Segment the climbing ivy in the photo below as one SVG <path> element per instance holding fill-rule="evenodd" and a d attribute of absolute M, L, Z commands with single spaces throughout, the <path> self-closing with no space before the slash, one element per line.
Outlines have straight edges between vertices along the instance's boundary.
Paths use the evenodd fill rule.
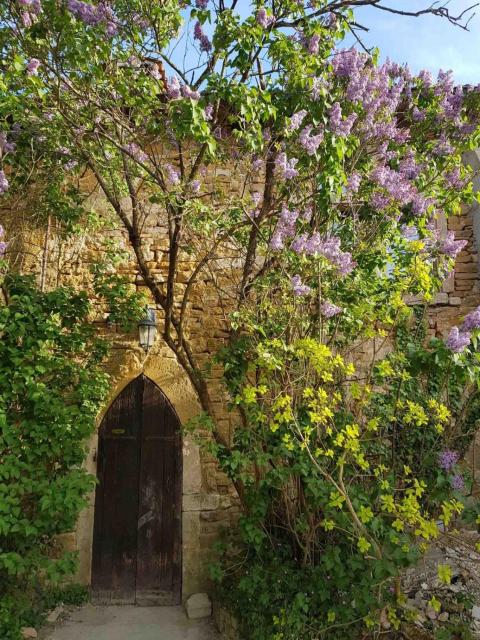
<path fill-rule="evenodd" d="M 21 627 L 30 625 L 44 586 L 57 583 L 75 569 L 75 553 L 58 551 L 55 541 L 58 536 L 73 529 L 80 510 L 86 503 L 86 496 L 94 485 L 94 479 L 83 467 L 87 440 L 93 430 L 97 413 L 107 391 L 107 377 L 100 365 L 106 354 L 106 343 L 95 336 L 88 320 L 90 307 L 87 295 L 64 288 L 45 293 L 39 291 L 28 277 L 8 276 L 2 285 L 6 303 L 0 308 L 0 637 L 4 640 L 18 640 Z"/>

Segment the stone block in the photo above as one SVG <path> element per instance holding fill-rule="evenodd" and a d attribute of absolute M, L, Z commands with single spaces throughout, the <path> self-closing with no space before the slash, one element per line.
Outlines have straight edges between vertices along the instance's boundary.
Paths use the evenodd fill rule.
<path fill-rule="evenodd" d="M 38 637 L 38 634 L 35 628 L 31 627 L 25 627 L 21 629 L 21 634 L 22 638 L 26 640 L 29 639 L 34 639 Z"/>
<path fill-rule="evenodd" d="M 186 602 L 185 605 L 186 612 L 189 619 L 196 619 L 210 617 L 212 612 L 212 603 L 207 593 L 198 593 L 189 597 Z"/>

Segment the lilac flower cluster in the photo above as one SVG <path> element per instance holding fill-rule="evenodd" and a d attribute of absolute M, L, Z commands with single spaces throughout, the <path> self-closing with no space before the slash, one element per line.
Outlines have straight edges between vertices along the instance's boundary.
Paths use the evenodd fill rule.
<path fill-rule="evenodd" d="M 270 248 L 277 251 L 284 248 L 285 239 L 294 237 L 295 233 L 295 225 L 299 214 L 297 210 L 289 210 L 287 206 L 284 205 L 281 212 L 276 226 L 270 242 Z"/>
<path fill-rule="evenodd" d="M 200 50 L 204 52 L 208 52 L 212 50 L 212 45 L 207 35 L 205 34 L 199 21 L 196 21 L 194 28 L 194 39 L 199 41 Z"/>
<path fill-rule="evenodd" d="M 421 171 L 422 167 L 418 165 L 415 159 L 414 153 L 410 150 L 404 157 L 399 164 L 398 168 L 398 172 L 404 177 L 410 180 L 416 179 L 419 175 Z"/>
<path fill-rule="evenodd" d="M 458 462 L 459 456 L 458 452 L 450 450 L 445 450 L 439 454 L 439 465 L 445 472 L 450 472 L 453 468 Z"/>
<path fill-rule="evenodd" d="M 42 10 L 41 1 L 39 0 L 18 0 L 18 4 L 23 8 L 25 8 L 21 15 L 22 20 L 24 27 L 28 28 L 33 24 L 35 20 Z"/>
<path fill-rule="evenodd" d="M 297 158 L 288 159 L 285 152 L 280 152 L 277 156 L 275 160 L 275 166 L 276 170 L 281 176 L 285 180 L 294 178 L 298 176 L 298 170 L 294 168 L 298 162 Z"/>
<path fill-rule="evenodd" d="M 459 330 L 456 326 L 452 328 L 445 342 L 446 346 L 454 353 L 460 353 L 469 345 L 471 338 L 471 332 L 480 329 L 480 306 L 467 314 Z"/>
<path fill-rule="evenodd" d="M 381 210 L 394 203 L 401 207 L 411 204 L 412 212 L 416 215 L 421 215 L 425 213 L 431 201 L 418 192 L 415 186 L 408 177 L 416 174 L 418 168 L 415 161 L 412 157 L 407 156 L 400 164 L 398 172 L 385 165 L 379 165 L 371 172 L 370 176 L 373 182 L 383 189 L 385 193 L 375 192 L 372 197 L 371 202 L 375 208 Z"/>
<path fill-rule="evenodd" d="M 132 142 L 124 147 L 125 151 L 137 161 L 141 163 L 146 163 L 148 160 L 148 156 L 136 143 Z"/>
<path fill-rule="evenodd" d="M 337 270 L 340 275 L 349 275 L 356 265 L 350 253 L 341 250 L 341 242 L 339 238 L 335 236 L 331 236 L 323 240 L 318 232 L 314 232 L 310 237 L 305 234 L 301 234 L 294 239 L 290 248 L 298 254 L 313 255 L 320 255 L 329 261 Z M 292 238 L 294 230 L 289 229 L 289 234 Z"/>
<path fill-rule="evenodd" d="M 462 326 L 462 331 L 471 331 L 475 330 L 480 329 L 480 306 L 465 316 Z"/>
<path fill-rule="evenodd" d="M 151 78 L 152 76 L 155 80 L 159 81 L 163 79 L 160 66 L 158 64 L 154 63 L 150 66 L 150 71 L 149 71 Z"/>
<path fill-rule="evenodd" d="M 35 58 L 31 58 L 26 67 L 27 75 L 31 75 L 30 76 L 38 74 L 38 70 L 41 64 L 39 60 Z"/>
<path fill-rule="evenodd" d="M 454 326 L 451 330 L 445 342 L 448 349 L 454 353 L 459 353 L 463 352 L 465 348 L 469 345 L 471 337 L 470 332 L 460 331 L 458 327 Z"/>
<path fill-rule="evenodd" d="M 303 109 L 293 114 L 290 120 L 290 124 L 288 125 L 287 130 L 291 132 L 296 130 L 299 128 L 307 114 L 307 111 Z"/>
<path fill-rule="evenodd" d="M 354 172 L 348 177 L 347 182 L 347 191 L 350 193 L 357 193 L 359 190 L 361 184 L 362 178 L 360 173 L 358 172 Z"/>
<path fill-rule="evenodd" d="M 307 294 L 311 291 L 311 287 L 307 285 L 302 283 L 300 275 L 294 275 L 291 279 L 291 283 L 293 290 L 294 296 L 303 296 Z"/>
<path fill-rule="evenodd" d="M 343 311 L 343 309 L 329 301 L 324 301 L 320 306 L 320 310 L 322 315 L 327 318 L 333 317 L 337 315 Z"/>
<path fill-rule="evenodd" d="M 273 16 L 269 16 L 265 8 L 261 7 L 258 11 L 256 15 L 256 20 L 259 25 L 266 29 L 275 21 L 275 17 Z"/>
<path fill-rule="evenodd" d="M 356 113 L 351 113 L 348 117 L 344 118 L 342 116 L 342 110 L 339 103 L 335 102 L 329 112 L 329 125 L 332 132 L 338 136 L 345 137 L 349 135 L 358 117 Z"/>
<path fill-rule="evenodd" d="M 448 141 L 444 132 L 442 134 L 433 149 L 433 153 L 438 156 L 443 157 L 451 155 L 454 151 L 453 147 L 449 140 Z"/>
<path fill-rule="evenodd" d="M 199 100 L 201 94 L 197 91 L 192 89 L 190 86 L 186 85 L 182 85 L 181 89 L 183 97 L 188 99 L 195 100 Z"/>
<path fill-rule="evenodd" d="M 463 491 L 465 488 L 465 482 L 463 478 L 460 474 L 455 474 L 450 480 L 451 485 L 453 489 L 459 491 Z"/>
<path fill-rule="evenodd" d="M 95 26 L 104 25 L 106 28 L 107 35 L 112 36 L 116 34 L 118 30 L 112 8 L 104 2 L 94 5 L 84 2 L 81 0 L 68 0 L 68 8 L 75 18 L 82 21 L 89 26 Z"/>
<path fill-rule="evenodd" d="M 195 193 L 199 193 L 201 187 L 201 183 L 200 180 L 196 179 L 194 180 L 192 180 L 189 185 L 192 192 Z"/>
<path fill-rule="evenodd" d="M 200 96 L 199 92 L 192 89 L 187 85 L 181 84 L 176 76 L 171 76 L 167 84 L 167 94 L 170 99 L 178 99 L 182 97 L 194 100 L 199 100 Z"/>
<path fill-rule="evenodd" d="M 454 231 L 448 231 L 444 240 L 440 247 L 440 252 L 453 259 L 455 259 L 459 252 L 468 244 L 468 240 L 455 240 L 455 236 Z"/>
<path fill-rule="evenodd" d="M 365 54 L 361 53 L 352 47 L 351 49 L 345 50 L 341 50 L 335 53 L 332 62 L 332 66 L 335 74 L 339 77 L 351 78 L 362 71 L 368 58 Z"/>
<path fill-rule="evenodd" d="M 309 125 L 300 132 L 299 141 L 302 146 L 306 151 L 308 155 L 314 155 L 320 145 L 323 141 L 324 137 L 324 133 L 322 131 L 316 135 L 311 135 L 312 127 L 313 126 Z"/>
<path fill-rule="evenodd" d="M 165 168 L 165 172 L 166 170 L 168 180 L 174 185 L 176 185 L 180 183 L 180 176 L 178 172 L 172 165 L 166 163 Z"/>
<path fill-rule="evenodd" d="M 8 190 L 9 186 L 9 183 L 3 170 L 0 170 L 0 195 L 4 193 Z"/>
<path fill-rule="evenodd" d="M 197 8 L 204 9 L 206 8 L 208 4 L 208 0 L 196 0 L 196 4 L 195 2 Z"/>
<path fill-rule="evenodd" d="M 15 151 L 16 145 L 14 142 L 9 142 L 5 133 L 1 132 L 0 133 L 0 157 L 10 152 L 11 152 Z"/>
<path fill-rule="evenodd" d="M 1 224 L 0 226 L 0 258 L 4 255 L 7 247 L 8 243 L 1 239 L 4 238 L 4 229 Z"/>
<path fill-rule="evenodd" d="M 453 189 L 463 189 L 468 183 L 468 178 L 462 179 L 460 167 L 456 166 L 451 170 L 445 173 L 445 179 L 449 187 Z"/>
<path fill-rule="evenodd" d="M 352 259 L 352 257 L 350 253 L 341 250 L 341 242 L 339 238 L 334 236 L 332 236 L 319 243 L 317 252 L 331 262 L 337 269 L 340 275 L 347 275 L 352 272 L 356 264 Z"/>
<path fill-rule="evenodd" d="M 211 120 L 213 116 L 214 106 L 211 104 L 207 104 L 204 110 L 204 114 L 205 118 L 207 121 Z"/>
<path fill-rule="evenodd" d="M 317 34 L 315 34 L 309 39 L 308 44 L 308 49 L 309 53 L 313 55 L 317 55 L 319 52 L 319 48 L 320 36 Z"/>

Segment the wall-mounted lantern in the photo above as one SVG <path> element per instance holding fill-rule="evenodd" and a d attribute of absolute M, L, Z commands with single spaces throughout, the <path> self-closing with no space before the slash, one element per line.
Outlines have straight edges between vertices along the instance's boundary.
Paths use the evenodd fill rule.
<path fill-rule="evenodd" d="M 148 308 L 146 317 L 140 321 L 138 325 L 139 333 L 139 342 L 143 349 L 144 349 L 147 354 L 149 350 L 153 345 L 155 340 L 156 330 L 156 314 L 155 309 Z"/>

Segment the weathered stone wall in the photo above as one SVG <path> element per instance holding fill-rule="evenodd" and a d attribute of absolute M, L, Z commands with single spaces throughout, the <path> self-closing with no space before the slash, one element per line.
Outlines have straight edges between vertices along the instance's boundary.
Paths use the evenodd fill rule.
<path fill-rule="evenodd" d="M 458 325 L 466 314 L 480 305 L 480 271 L 479 258 L 480 236 L 480 206 L 477 202 L 473 207 L 465 209 L 460 216 L 452 217 L 447 222 L 448 230 L 454 231 L 456 239 L 464 239 L 468 242 L 463 251 L 458 254 L 454 271 L 444 284 L 443 291 L 437 296 L 436 303 L 429 315 L 429 327 L 432 334 L 441 337 L 445 337 L 452 326 Z M 480 430 L 477 430 L 476 436 L 466 457 L 466 462 L 474 476 L 474 491 L 480 495 Z M 466 160 L 476 174 L 473 182 L 475 191 L 480 193 L 480 150 L 475 150 L 466 155 Z"/>
<path fill-rule="evenodd" d="M 66 242 L 54 225 L 47 230 L 42 226 L 21 228 L 15 232 L 16 261 L 22 270 L 33 272 L 49 286 L 72 284 L 87 290 L 93 286 L 89 266 L 105 256 L 107 241 L 126 250 L 126 259 L 117 269 L 128 278 L 132 289 L 146 289 L 132 255 L 127 253 L 128 244 L 125 230 L 116 222 L 90 177 L 85 177 L 83 189 L 91 195 L 91 204 L 101 215 L 105 223 L 94 238 L 89 233 Z M 209 590 L 207 566 L 210 558 L 212 542 L 217 539 L 221 530 L 233 526 L 238 516 L 238 500 L 232 486 L 212 458 L 193 443 L 185 438 L 183 473 L 183 598 L 195 592 Z M 143 373 L 157 383 L 173 405 L 183 425 L 201 410 L 190 381 L 167 346 L 159 336 L 154 347 L 147 356 L 139 346 L 136 331 L 129 335 L 108 326 L 104 309 L 97 305 L 94 319 L 100 332 L 109 336 L 112 341 L 112 350 L 106 367 L 112 379 L 111 393 L 98 420 L 98 425 L 114 397 L 133 379 Z M 480 276 L 478 268 L 478 243 L 480 239 L 480 210 L 478 206 L 448 221 L 448 228 L 455 231 L 456 237 L 468 239 L 468 246 L 458 256 L 455 273 L 448 279 L 429 316 L 430 329 L 433 335 L 443 336 L 468 312 L 480 304 Z M 232 303 L 228 293 L 236 274 L 232 268 L 233 255 L 216 261 L 214 272 L 206 270 L 193 288 L 187 311 L 188 320 L 187 331 L 195 355 L 202 366 L 207 366 L 225 338 L 227 315 Z M 158 216 L 152 214 L 143 229 L 148 265 L 160 283 L 166 280 L 168 242 L 166 236 L 166 227 Z M 63 537 L 63 542 L 68 548 L 80 551 L 80 568 L 78 579 L 85 584 L 90 582 L 94 495 L 80 517 L 76 531 Z M 227 440 L 232 436 L 234 421 L 226 408 L 226 397 L 221 385 L 221 368 L 214 364 L 209 371 L 209 386 L 213 396 L 216 422 Z M 247 185 L 238 171 L 222 169 L 212 179 L 228 193 L 242 194 Z M 177 288 L 183 291 L 192 270 L 191 259 L 185 254 L 181 257 Z M 90 444 L 87 466 L 92 473 L 96 473 L 97 435 Z M 478 153 L 472 153 L 468 160 L 475 170 L 480 169 Z M 17 210 L 14 221 L 30 219 Z M 248 189 L 253 192 L 262 189 L 260 184 L 249 184 Z M 162 317 L 159 309 L 159 335 L 161 335 Z M 15 225 L 6 220 L 7 228 L 14 229 Z M 477 436 L 477 449 L 480 453 L 480 436 Z M 480 467 L 476 471 L 480 478 Z"/>
<path fill-rule="evenodd" d="M 66 240 L 55 226 L 19 224 L 21 220 L 29 220 L 28 208 L 23 212 L 19 209 L 4 222 L 10 237 L 15 234 L 15 242 L 10 245 L 10 258 L 23 273 L 35 273 L 47 288 L 65 284 L 93 292 L 93 282 L 90 266 L 106 257 L 108 242 L 125 251 L 125 259 L 116 270 L 127 278 L 133 290 L 149 292 L 139 274 L 136 261 L 129 251 L 126 231 L 120 226 L 90 177 L 86 176 L 81 187 L 90 195 L 90 204 L 105 222 L 93 238 L 91 232 Z M 238 517 L 238 498 L 229 480 L 219 469 L 214 459 L 186 437 L 183 443 L 183 527 L 182 535 L 183 599 L 196 592 L 209 590 L 208 566 L 212 552 L 212 545 L 222 530 L 232 528 Z M 161 310 L 157 308 L 158 329 L 156 343 L 147 356 L 139 345 L 137 330 L 128 335 L 108 325 L 106 311 L 96 302 L 93 320 L 100 332 L 111 340 L 111 353 L 105 365 L 112 382 L 110 395 L 98 419 L 98 425 L 113 400 L 131 380 L 143 373 L 156 383 L 171 402 L 183 425 L 202 411 L 194 389 L 173 353 L 161 338 L 163 318 Z M 228 442 L 233 433 L 233 419 L 227 408 L 226 396 L 221 384 L 222 368 L 211 364 L 212 357 L 226 336 L 226 321 L 231 302 L 228 296 L 234 274 L 231 269 L 232 261 L 227 256 L 218 262 L 215 274 L 205 270 L 192 290 L 187 310 L 186 336 L 200 365 L 208 369 L 208 383 L 213 402 L 216 424 Z M 94 506 L 94 492 L 87 506 L 80 516 L 76 530 L 61 537 L 58 544 L 80 553 L 80 566 L 77 579 L 86 585 L 90 583 Z M 165 282 L 167 271 L 167 227 L 153 211 L 146 221 L 142 233 L 148 265 L 159 282 Z M 238 192 L 245 187 L 229 171 L 221 170 L 212 178 L 228 192 Z M 188 255 L 181 255 L 177 288 L 182 293 L 194 267 Z M 98 437 L 96 433 L 90 444 L 86 467 L 95 475 Z"/>

